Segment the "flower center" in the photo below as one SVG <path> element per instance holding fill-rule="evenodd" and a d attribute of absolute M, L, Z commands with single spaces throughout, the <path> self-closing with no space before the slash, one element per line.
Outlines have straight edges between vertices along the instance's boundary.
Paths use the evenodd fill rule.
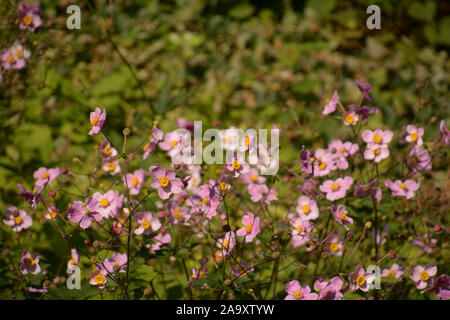
<path fill-rule="evenodd" d="M 109 146 L 105 146 L 103 151 L 105 151 L 103 152 L 107 155 L 110 155 L 111 153 L 111 148 Z"/>
<path fill-rule="evenodd" d="M 233 168 L 236 170 L 237 170 L 239 169 L 241 165 L 238 161 L 239 160 L 234 160 L 233 164 Z"/>
<path fill-rule="evenodd" d="M 100 203 L 101 207 L 107 207 L 109 204 L 109 200 L 106 198 L 102 198 L 104 199 L 101 199 Z"/>
<path fill-rule="evenodd" d="M 421 280 L 426 281 L 429 279 L 429 275 L 426 271 L 422 271 L 424 272 L 421 272 L 420 276 Z"/>
<path fill-rule="evenodd" d="M 170 143 L 171 148 L 173 148 L 178 144 L 178 140 L 171 140 Z"/>
<path fill-rule="evenodd" d="M 33 257 L 27 257 L 25 260 L 26 265 L 29 267 L 31 267 L 35 265 L 35 259 L 34 261 Z"/>
<path fill-rule="evenodd" d="M 18 48 L 19 49 L 15 49 L 15 52 L 16 56 L 20 58 L 23 57 L 23 53 L 22 49 Z"/>
<path fill-rule="evenodd" d="M 253 224 L 251 223 L 247 223 L 244 228 L 246 229 L 244 230 L 248 233 L 250 233 L 252 230 Z"/>
<path fill-rule="evenodd" d="M 40 177 L 42 178 L 40 179 L 46 179 L 50 176 L 48 172 L 47 171 L 43 173 L 42 173 Z"/>
<path fill-rule="evenodd" d="M 333 252 L 334 252 L 338 251 L 339 247 L 340 246 L 336 243 L 332 243 L 329 245 L 329 249 Z"/>
<path fill-rule="evenodd" d="M 72 266 L 76 264 L 76 262 L 74 258 L 73 257 L 70 261 L 70 265 L 72 265 Z"/>
<path fill-rule="evenodd" d="M 394 277 L 396 272 L 394 271 L 396 270 L 389 270 L 388 275 L 389 276 Z"/>
<path fill-rule="evenodd" d="M 350 124 L 354 122 L 355 118 L 353 114 L 348 114 L 345 116 L 345 120 L 347 123 L 351 123 Z"/>
<path fill-rule="evenodd" d="M 418 135 L 416 133 L 412 133 L 410 136 L 411 140 L 414 142 L 416 142 L 418 138 Z"/>
<path fill-rule="evenodd" d="M 17 225 L 21 224 L 23 220 L 21 216 L 18 216 L 14 218 L 14 221 L 16 224 Z"/>
<path fill-rule="evenodd" d="M 297 233 L 299 233 L 299 235 L 302 231 L 302 225 L 298 225 L 296 228 Z"/>
<path fill-rule="evenodd" d="M 301 299 L 303 296 L 302 292 L 300 290 L 296 290 L 293 295 L 295 299 Z"/>
<path fill-rule="evenodd" d="M 151 227 L 151 222 L 147 219 L 142 222 L 142 226 L 145 228 L 143 229 L 147 229 Z"/>
<path fill-rule="evenodd" d="M 146 145 L 144 147 L 144 151 L 148 151 L 148 150 L 150 146 L 150 142 L 146 143 Z"/>
<path fill-rule="evenodd" d="M 320 170 L 324 170 L 327 166 L 327 163 L 325 162 L 320 162 L 320 165 L 319 163 L 318 167 Z"/>
<path fill-rule="evenodd" d="M 380 148 L 376 148 L 378 149 L 373 150 L 373 152 L 376 156 L 377 155 L 380 153 Z"/>
<path fill-rule="evenodd" d="M 340 187 L 339 183 L 335 182 L 330 186 L 330 187 L 332 191 L 337 191 Z"/>
<path fill-rule="evenodd" d="M 250 138 L 248 135 L 245 139 L 245 146 L 248 147 L 249 147 L 250 142 Z"/>
<path fill-rule="evenodd" d="M 139 181 L 137 177 L 133 177 L 131 183 L 133 187 L 136 187 L 138 185 Z"/>
<path fill-rule="evenodd" d="M 224 191 L 226 190 L 227 186 L 228 185 L 224 182 L 221 182 L 220 185 L 221 190 Z"/>
<path fill-rule="evenodd" d="M 110 171 L 114 171 L 116 167 L 116 164 L 113 162 L 109 162 L 107 165 L 107 166 Z"/>
<path fill-rule="evenodd" d="M 9 55 L 7 58 L 7 62 L 11 64 L 14 64 L 16 61 L 17 60 L 13 57 L 15 56 Z"/>
<path fill-rule="evenodd" d="M 94 117 L 91 122 L 91 125 L 94 126 L 98 124 L 99 120 L 99 118 L 98 117 Z"/>
<path fill-rule="evenodd" d="M 52 218 L 55 219 L 57 215 L 57 212 L 54 210 L 50 210 L 49 213 Z"/>
<path fill-rule="evenodd" d="M 257 182 L 258 178 L 259 177 L 253 174 L 250 174 L 250 178 L 253 182 Z"/>
<path fill-rule="evenodd" d="M 407 190 L 407 186 L 403 183 L 402 183 L 398 186 L 403 190 Z"/>
<path fill-rule="evenodd" d="M 32 23 L 32 18 L 29 16 L 27 15 L 23 17 L 22 21 L 24 24 L 28 26 L 29 25 Z"/>
<path fill-rule="evenodd" d="M 95 276 L 95 280 L 98 285 L 100 285 L 104 284 L 105 280 L 105 277 L 103 275 L 99 274 Z"/>
<path fill-rule="evenodd" d="M 182 216 L 182 212 L 180 210 L 176 209 L 174 211 L 174 215 L 176 218 L 180 218 Z"/>
<path fill-rule="evenodd" d="M 305 206 L 304 204 L 301 208 L 304 214 L 308 214 L 310 211 L 310 207 L 307 203 Z"/>
<path fill-rule="evenodd" d="M 382 138 L 379 134 L 375 134 L 372 139 L 373 141 L 374 142 L 378 144 L 381 143 L 382 139 Z"/>
<path fill-rule="evenodd" d="M 364 276 L 360 275 L 361 276 L 358 276 L 356 280 L 357 284 L 361 286 L 366 282 L 366 278 Z"/>
<path fill-rule="evenodd" d="M 229 240 L 223 240 L 222 247 L 223 248 L 228 248 L 229 246 Z"/>
<path fill-rule="evenodd" d="M 169 179 L 165 176 L 161 176 L 158 181 L 159 181 L 160 186 L 163 187 L 167 187 L 169 183 Z"/>
<path fill-rule="evenodd" d="M 345 148 L 343 147 L 342 146 L 339 150 L 338 149 L 339 153 L 341 153 L 341 154 L 345 152 Z"/>
<path fill-rule="evenodd" d="M 345 214 L 343 213 L 345 212 L 340 211 L 339 214 L 340 218 L 344 221 L 348 220 L 348 216 Z"/>

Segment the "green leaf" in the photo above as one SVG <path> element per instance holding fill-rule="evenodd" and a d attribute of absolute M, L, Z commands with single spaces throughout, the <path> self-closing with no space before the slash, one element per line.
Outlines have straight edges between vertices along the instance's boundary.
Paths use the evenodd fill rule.
<path fill-rule="evenodd" d="M 291 67 L 296 63 L 300 56 L 301 52 L 301 48 L 299 44 L 297 43 L 287 43 L 283 45 L 283 46 L 280 50 L 279 55 L 279 59 L 282 64 L 288 67 Z"/>
<path fill-rule="evenodd" d="M 423 21 L 432 21 L 436 10 L 436 6 L 434 2 L 430 1 L 425 2 L 427 3 L 422 3 L 418 1 L 417 1 L 408 6 L 408 7 L 407 11 L 410 16 L 416 19 Z"/>
<path fill-rule="evenodd" d="M 138 275 L 137 273 L 136 279 L 144 280 L 145 281 L 149 282 L 153 280 L 157 275 L 157 273 L 154 268 L 154 267 L 146 265 L 141 265 L 137 270 Z"/>
<path fill-rule="evenodd" d="M 308 7 L 314 10 L 320 14 L 320 15 L 324 15 L 329 13 L 336 7 L 337 1 L 335 0 L 319 0 L 321 1 L 313 0 L 308 0 L 306 4 L 306 7 Z"/>
<path fill-rule="evenodd" d="M 228 13 L 232 18 L 239 19 L 246 19 L 248 18 L 254 13 L 255 9 L 253 6 L 248 3 L 243 3 L 231 9 Z"/>

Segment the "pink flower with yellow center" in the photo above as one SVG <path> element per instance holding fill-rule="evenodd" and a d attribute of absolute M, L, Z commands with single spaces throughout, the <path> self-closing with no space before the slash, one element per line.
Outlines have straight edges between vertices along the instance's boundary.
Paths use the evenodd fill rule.
<path fill-rule="evenodd" d="M 90 123 L 92 126 L 91 130 L 89 131 L 89 135 L 93 135 L 98 133 L 101 130 L 106 119 L 106 112 L 104 108 L 103 113 L 100 108 L 96 108 L 95 111 L 90 113 Z"/>
<path fill-rule="evenodd" d="M 107 159 L 110 158 L 112 158 L 118 155 L 118 151 L 113 147 L 111 145 L 108 140 L 104 140 L 101 144 L 99 148 L 99 150 L 102 156 Z"/>
<path fill-rule="evenodd" d="M 314 162 L 314 166 L 313 170 L 314 176 L 324 176 L 333 171 L 337 169 L 337 167 L 336 163 L 333 159 L 332 155 L 328 150 L 324 149 L 317 149 L 314 154 L 314 157 L 313 157 L 309 160 Z"/>
<path fill-rule="evenodd" d="M 73 202 L 73 203 L 67 211 L 68 220 L 75 223 L 79 223 L 81 228 L 85 229 L 89 228 L 93 221 L 98 221 L 102 220 L 102 216 L 97 211 L 99 207 L 98 203 L 94 198 L 89 198 L 84 202 L 77 200 Z"/>
<path fill-rule="evenodd" d="M 343 115 L 343 119 L 344 125 L 349 126 L 354 126 L 358 122 L 360 118 L 358 114 L 357 113 L 353 111 L 348 111 L 350 112 L 345 112 Z"/>
<path fill-rule="evenodd" d="M 138 226 L 134 232 L 135 234 L 139 235 L 143 234 L 147 235 L 152 233 L 156 231 L 161 228 L 161 223 L 158 218 L 154 217 L 151 212 L 147 211 L 148 212 L 138 212 L 136 215 L 136 222 Z"/>
<path fill-rule="evenodd" d="M 21 262 L 20 266 L 20 270 L 22 274 L 26 274 L 30 273 L 35 275 L 41 272 L 41 268 L 39 264 L 40 256 L 39 254 L 30 254 L 29 250 L 24 250 L 22 254 Z"/>
<path fill-rule="evenodd" d="M 404 197 L 408 199 L 412 198 L 414 196 L 414 192 L 418 190 L 419 188 L 419 184 L 413 180 L 408 179 L 408 180 L 403 181 L 397 180 L 393 182 L 387 178 L 384 183 L 385 186 L 390 190 L 391 190 L 393 195 L 395 196 L 399 196 Z"/>
<path fill-rule="evenodd" d="M 334 112 L 338 103 L 339 100 L 339 96 L 336 90 L 334 92 L 331 99 L 327 99 L 325 104 L 324 109 L 322 112 L 322 114 L 327 115 Z"/>
<path fill-rule="evenodd" d="M 412 143 L 417 146 L 422 146 L 423 142 L 422 138 L 424 134 L 424 129 L 420 127 L 416 127 L 415 125 L 408 125 L 403 128 L 403 129 L 400 135 L 400 143 Z"/>
<path fill-rule="evenodd" d="M 377 129 L 373 131 L 367 129 L 362 132 L 362 138 L 363 140 L 368 146 L 375 145 L 381 146 L 386 145 L 390 143 L 393 137 L 393 132 L 389 130 L 387 130 Z"/>
<path fill-rule="evenodd" d="M 35 184 L 35 186 L 39 186 L 39 187 L 45 184 L 46 183 L 50 184 L 60 175 L 61 169 L 57 168 L 48 169 L 44 167 L 41 167 L 33 173 L 33 177 L 36 179 Z"/>
<path fill-rule="evenodd" d="M 21 3 L 23 4 L 19 4 L 19 12 L 18 16 L 19 24 L 19 28 L 23 30 L 28 30 L 34 32 L 42 25 L 42 21 L 40 16 L 41 10 L 37 5 L 33 4 L 25 4 Z"/>
<path fill-rule="evenodd" d="M 278 193 L 273 189 L 269 190 L 269 189 L 266 184 L 252 184 L 248 185 L 247 190 L 251 197 L 251 200 L 254 202 L 265 201 L 263 202 L 269 205 L 271 201 L 275 201 L 278 200 Z"/>
<path fill-rule="evenodd" d="M 390 154 L 388 147 L 386 145 L 368 144 L 364 153 L 364 158 L 365 160 L 374 161 L 375 163 L 379 163 L 383 160 L 388 158 Z"/>
<path fill-rule="evenodd" d="M 445 120 L 441 120 L 440 123 L 439 127 L 440 129 L 440 135 L 442 143 L 446 146 L 450 146 L 450 130 L 448 129 L 447 128 L 445 124 Z"/>
<path fill-rule="evenodd" d="M 107 270 L 106 269 L 97 267 L 97 269 L 92 272 L 90 278 L 89 283 L 94 286 L 98 286 L 99 288 L 103 288 L 105 287 L 108 280 L 107 274 L 108 274 Z"/>
<path fill-rule="evenodd" d="M 319 212 L 317 204 L 315 200 L 313 200 L 306 196 L 302 196 L 298 198 L 296 210 L 302 220 L 313 220 L 318 218 L 319 214 Z"/>
<path fill-rule="evenodd" d="M 364 292 L 370 291 L 369 290 L 369 284 L 373 283 L 375 279 L 375 274 L 365 272 L 364 268 L 360 267 L 353 272 L 349 274 L 349 277 L 350 289 L 354 291 L 358 290 L 358 289 Z"/>
<path fill-rule="evenodd" d="M 143 159 L 146 159 L 153 151 L 160 141 L 162 141 L 164 134 L 164 132 L 155 125 L 153 127 L 151 136 L 149 137 L 149 141 L 144 145 L 143 150 L 144 150 Z"/>
<path fill-rule="evenodd" d="M 333 232 L 333 233 L 329 235 L 327 240 L 325 241 L 324 245 L 326 252 L 330 255 L 341 256 L 343 251 L 343 237 L 336 231 Z"/>
<path fill-rule="evenodd" d="M 343 178 L 339 178 L 334 181 L 332 180 L 327 180 L 321 185 L 319 187 L 322 192 L 326 193 L 326 198 L 331 201 L 333 201 L 341 199 L 345 197 L 346 195 L 347 190 L 350 188 L 353 183 L 353 178 L 349 176 L 347 176 Z"/>
<path fill-rule="evenodd" d="M 227 162 L 225 166 L 225 168 L 231 172 L 233 177 L 236 178 L 240 176 L 241 175 L 249 173 L 250 169 L 250 166 L 244 161 L 235 158 L 232 162 L 228 163 Z"/>
<path fill-rule="evenodd" d="M 130 174 L 130 173 L 126 175 L 126 181 L 124 178 L 124 184 L 125 188 L 128 188 L 131 195 L 135 195 L 139 194 L 140 191 L 145 182 L 145 170 L 143 169 L 138 169 L 132 174 Z"/>
<path fill-rule="evenodd" d="M 437 269 L 436 265 L 432 264 L 428 264 L 424 267 L 420 265 L 416 266 L 411 272 L 409 276 L 415 283 L 416 287 L 419 289 L 425 289 L 431 287 L 432 284 L 434 279 L 433 277 L 437 274 Z"/>
<path fill-rule="evenodd" d="M 225 234 L 223 238 L 218 240 L 217 243 L 217 247 L 222 250 L 221 251 L 221 256 L 224 257 L 230 256 L 229 255 L 231 251 L 234 247 L 236 243 L 236 236 L 234 232 L 230 231 L 226 233 Z"/>
<path fill-rule="evenodd" d="M 157 165 L 149 168 L 149 171 L 153 178 L 150 183 L 151 187 L 158 190 L 158 194 L 161 199 L 168 199 L 172 193 L 177 195 L 183 191 L 184 186 L 181 180 L 177 178 L 175 172 L 171 170 L 166 170 L 162 165 Z"/>
<path fill-rule="evenodd" d="M 259 217 L 255 217 L 253 213 L 247 210 L 247 214 L 243 216 L 242 221 L 242 222 L 244 226 L 240 229 L 237 231 L 237 235 L 240 236 L 245 236 L 245 241 L 248 243 L 252 241 L 260 232 L 260 228 L 259 223 L 260 223 L 260 219 Z"/>
<path fill-rule="evenodd" d="M 393 277 L 399 279 L 401 279 L 404 273 L 404 268 L 399 266 L 399 265 L 395 263 L 389 268 L 384 268 L 381 273 L 381 276 L 384 277 Z"/>
<path fill-rule="evenodd" d="M 71 251 L 71 258 L 68 262 L 67 266 L 69 267 L 67 268 L 71 268 L 75 266 L 78 266 L 79 262 L 79 255 L 76 249 L 77 248 L 72 248 Z M 75 272 L 75 270 L 72 271 Z"/>
<path fill-rule="evenodd" d="M 314 292 L 311 292 L 311 288 L 307 285 L 301 286 L 300 282 L 296 280 L 292 280 L 287 283 L 285 289 L 287 293 L 285 300 L 317 300 L 318 298 L 318 294 Z"/>
<path fill-rule="evenodd" d="M 58 217 L 60 212 L 59 211 L 55 206 L 48 206 L 47 211 L 46 209 L 44 217 L 49 220 L 54 220 Z"/>
<path fill-rule="evenodd" d="M 98 209 L 97 210 L 103 218 L 114 218 L 120 211 L 123 205 L 124 195 L 119 194 L 119 192 L 114 190 L 110 190 L 103 194 L 97 192 L 93 194 L 93 198 L 97 201 L 98 205 Z"/>
<path fill-rule="evenodd" d="M 23 230 L 27 229 L 32 226 L 33 221 L 32 217 L 27 215 L 27 213 L 23 210 L 19 210 L 17 207 L 13 206 L 8 206 L 6 209 L 6 217 L 3 221 L 4 223 L 12 228 L 14 232 L 19 232 Z"/>
<path fill-rule="evenodd" d="M 352 218 L 348 216 L 348 212 L 346 209 L 344 205 L 338 205 L 337 207 L 333 206 L 331 209 L 334 219 L 340 224 L 347 230 L 349 230 L 348 226 L 347 225 L 353 224 L 353 220 Z"/>
<path fill-rule="evenodd" d="M 258 170 L 254 168 L 250 168 L 249 173 L 241 175 L 241 180 L 243 184 L 261 184 L 265 183 L 266 179 L 265 177 L 259 175 L 259 171 Z"/>
<path fill-rule="evenodd" d="M 109 172 L 111 175 L 115 175 L 119 173 L 120 173 L 121 169 L 119 162 L 117 159 L 105 159 L 103 163 L 102 168 L 105 172 Z"/>
<path fill-rule="evenodd" d="M 295 248 L 303 245 L 312 239 L 309 236 L 314 227 L 314 224 L 309 220 L 302 220 L 302 219 L 298 217 L 293 219 L 290 222 L 292 226 L 293 230 L 291 231 L 292 237 L 292 246 Z"/>

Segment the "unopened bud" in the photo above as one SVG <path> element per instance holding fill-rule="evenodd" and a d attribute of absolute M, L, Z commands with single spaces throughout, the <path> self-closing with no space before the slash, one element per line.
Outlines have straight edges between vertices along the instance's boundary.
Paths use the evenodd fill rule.
<path fill-rule="evenodd" d="M 131 131 L 129 128 L 125 128 L 123 131 L 123 135 L 126 136 L 130 135 Z"/>

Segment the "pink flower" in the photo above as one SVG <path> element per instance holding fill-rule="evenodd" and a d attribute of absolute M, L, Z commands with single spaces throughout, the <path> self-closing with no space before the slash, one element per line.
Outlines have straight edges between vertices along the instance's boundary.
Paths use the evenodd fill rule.
<path fill-rule="evenodd" d="M 321 288 L 322 285 L 318 286 L 318 288 L 314 290 L 320 293 L 319 294 L 319 300 L 341 300 L 343 299 L 343 295 L 341 291 L 342 290 L 343 282 L 338 276 L 334 276 L 329 282 L 326 286 Z"/>
<path fill-rule="evenodd" d="M 247 210 L 247 214 L 243 216 L 242 221 L 242 222 L 244 226 L 240 229 L 237 231 L 237 235 L 240 236 L 245 236 L 245 241 L 248 243 L 252 241 L 260 232 L 260 228 L 259 224 L 260 222 L 260 218 L 258 217 L 255 218 L 252 212 L 248 211 Z"/>
<path fill-rule="evenodd" d="M 403 182 L 399 180 L 397 180 L 393 182 L 387 178 L 384 183 L 384 184 L 387 188 L 391 190 L 394 196 L 401 196 L 407 198 L 405 199 L 409 199 L 414 196 L 414 192 L 418 190 L 420 185 L 413 180 L 407 180 Z"/>
<path fill-rule="evenodd" d="M 36 180 L 35 185 L 39 187 L 45 184 L 46 183 L 51 184 L 60 174 L 60 169 L 58 168 L 48 169 L 44 167 L 40 167 L 39 169 L 34 172 L 33 176 Z"/>
<path fill-rule="evenodd" d="M 135 234 L 139 235 L 143 234 L 147 235 L 158 230 L 161 226 L 161 223 L 158 218 L 154 217 L 151 212 L 147 211 L 148 212 L 140 212 L 136 213 L 136 222 L 137 222 L 139 226 L 134 232 Z"/>
<path fill-rule="evenodd" d="M 217 245 L 218 248 L 221 249 L 221 256 L 224 257 L 230 256 L 229 255 L 231 251 L 234 247 L 236 243 L 236 237 L 234 232 L 230 231 L 228 231 L 224 236 L 223 238 L 218 240 Z"/>
<path fill-rule="evenodd" d="M 20 269 L 20 270 L 22 274 L 26 274 L 30 273 L 35 275 L 41 272 L 41 268 L 39 264 L 40 256 L 39 254 L 31 254 L 27 251 L 29 250 L 24 250 L 22 254 Z"/>
<path fill-rule="evenodd" d="M 337 207 L 333 206 L 331 209 L 334 219 L 340 224 L 347 230 L 349 230 L 350 229 L 346 226 L 353 223 L 353 219 L 348 216 L 348 212 L 345 207 L 344 205 L 338 205 Z"/>
<path fill-rule="evenodd" d="M 302 196 L 298 198 L 296 210 L 302 220 L 313 220 L 318 218 L 319 214 L 318 206 L 317 205 L 316 201 L 315 201 L 311 199 L 306 196 Z"/>
<path fill-rule="evenodd" d="M 339 140 L 333 140 L 328 147 L 329 152 L 332 154 L 332 157 L 335 162 L 336 166 L 341 170 L 346 170 L 348 167 L 347 157 L 348 158 L 359 150 L 359 146 L 350 142 L 343 142 Z"/>
<path fill-rule="evenodd" d="M 398 264 L 394 263 L 390 268 L 386 268 L 382 270 L 381 275 L 383 277 L 394 277 L 398 279 L 401 279 L 403 274 L 404 274 L 404 268 L 399 266 Z"/>
<path fill-rule="evenodd" d="M 350 289 L 355 291 L 356 290 L 360 289 L 361 291 L 366 292 L 369 290 L 369 284 L 373 283 L 375 279 L 375 274 L 365 272 L 364 268 L 360 267 L 355 271 L 349 274 Z"/>
<path fill-rule="evenodd" d="M 21 3 L 23 4 L 19 4 L 19 12 L 18 16 L 20 29 L 24 30 L 25 29 L 32 31 L 30 32 L 35 32 L 37 28 L 38 28 L 42 25 L 42 21 L 40 16 L 41 10 L 37 5 L 33 4 L 25 4 Z"/>
<path fill-rule="evenodd" d="M 390 153 L 388 148 L 387 145 L 383 145 L 369 144 L 364 152 L 364 159 L 366 160 L 373 161 L 376 163 L 378 163 L 385 159 L 389 157 Z"/>
<path fill-rule="evenodd" d="M 153 188 L 158 190 L 158 194 L 161 199 L 168 199 L 172 193 L 177 194 L 182 192 L 183 188 L 183 184 L 181 180 L 175 177 L 175 172 L 171 170 L 166 170 L 162 165 L 156 165 L 149 168 L 150 173 L 154 178 L 151 180 L 150 185 Z"/>
<path fill-rule="evenodd" d="M 72 268 L 73 266 L 77 266 L 79 263 L 79 255 L 76 249 L 77 248 L 72 248 L 71 251 L 71 258 L 67 264 L 68 268 Z M 75 272 L 75 271 L 76 270 L 72 271 Z"/>
<path fill-rule="evenodd" d="M 75 223 L 80 223 L 80 228 L 87 229 L 91 225 L 93 221 L 98 221 L 102 220 L 102 216 L 98 212 L 99 206 L 96 200 L 92 198 L 89 198 L 84 202 L 76 200 L 67 211 L 68 220 Z"/>
<path fill-rule="evenodd" d="M 433 264 L 428 264 L 424 267 L 419 265 L 414 268 L 411 272 L 409 276 L 415 283 L 417 289 L 421 289 L 430 288 L 433 282 L 433 278 L 432 277 L 436 275 L 437 271 L 437 267 Z"/>
<path fill-rule="evenodd" d="M 367 185 L 362 185 L 358 183 L 355 187 L 355 190 L 354 195 L 357 197 L 362 198 L 366 198 L 372 196 L 377 200 L 377 202 L 381 201 L 382 195 L 382 193 L 381 188 L 377 188 L 376 186 L 377 184 L 377 180 L 375 179 L 366 184 Z"/>
<path fill-rule="evenodd" d="M 6 209 L 6 219 L 3 220 L 4 223 L 9 226 L 12 227 L 13 231 L 18 232 L 27 229 L 32 225 L 33 221 L 32 217 L 28 216 L 25 211 L 26 210 L 19 210 L 17 207 L 13 206 L 8 206 Z"/>
<path fill-rule="evenodd" d="M 226 163 L 225 167 L 231 172 L 233 177 L 236 178 L 240 176 L 241 175 L 246 174 L 250 172 L 250 166 L 246 163 L 237 159 L 234 159 L 232 163 Z"/>
<path fill-rule="evenodd" d="M 403 128 L 401 135 L 400 133 L 400 142 L 403 143 L 413 143 L 417 146 L 419 146 L 423 145 L 423 141 L 422 138 L 424 133 L 424 129 L 420 127 L 419 128 L 414 125 L 408 125 Z"/>
<path fill-rule="evenodd" d="M 378 146 L 386 145 L 391 142 L 393 136 L 393 132 L 389 130 L 376 129 L 375 131 L 369 130 L 367 129 L 362 132 L 362 137 L 364 142 L 366 142 L 369 146 L 373 145 Z"/>
<path fill-rule="evenodd" d="M 118 151 L 113 147 L 111 145 L 108 140 L 104 140 L 101 145 L 100 144 L 99 150 L 103 157 L 104 158 L 108 159 L 109 158 L 115 157 L 118 153 Z"/>
<path fill-rule="evenodd" d="M 447 129 L 445 125 L 445 120 L 441 120 L 440 123 L 440 134 L 442 142 L 446 147 L 450 146 L 450 130 Z"/>
<path fill-rule="evenodd" d="M 337 232 L 336 231 L 332 232 L 328 237 L 328 238 L 325 243 L 325 248 L 328 254 L 332 255 L 341 256 L 343 251 L 343 239 L 341 235 Z"/>
<path fill-rule="evenodd" d="M 149 139 L 149 142 L 146 143 L 143 149 L 144 149 L 143 159 L 146 159 L 153 151 L 157 144 L 163 139 L 164 133 L 164 132 L 155 125 L 154 124 L 152 131 L 152 133 Z"/>
<path fill-rule="evenodd" d="M 324 176 L 331 172 L 331 171 L 336 170 L 337 166 L 334 160 L 333 161 L 333 156 L 328 150 L 324 149 L 317 149 L 315 153 L 314 154 L 315 161 L 314 162 L 314 166 L 313 170 L 314 176 Z"/>
<path fill-rule="evenodd" d="M 247 277 L 249 272 L 254 272 L 254 268 L 250 267 L 246 262 L 243 262 L 239 264 L 235 263 L 231 269 L 230 267 L 230 274 L 236 277 Z"/>
<path fill-rule="evenodd" d="M 291 223 L 294 229 L 293 229 L 291 233 L 292 235 L 292 244 L 294 248 L 298 247 L 305 244 L 306 243 L 311 240 L 309 236 L 308 236 L 314 227 L 314 225 L 311 221 L 307 220 L 301 220 L 303 219 L 297 217 L 291 221 Z"/>
<path fill-rule="evenodd" d="M 117 272 L 126 272 L 124 268 L 125 265 L 126 267 L 127 261 L 127 254 L 115 253 L 112 257 L 105 260 L 103 264 L 105 268 L 109 273 Z"/>
<path fill-rule="evenodd" d="M 436 299 L 439 300 L 446 300 L 450 299 L 450 278 L 447 274 L 442 274 L 433 283 L 431 287 L 423 292 L 424 293 L 432 292 L 436 292 Z"/>
<path fill-rule="evenodd" d="M 198 208 L 202 212 L 206 213 L 209 220 L 217 214 L 218 207 L 220 203 L 219 191 L 217 187 L 209 184 L 204 184 L 199 187 L 195 193 L 193 199 L 193 204 L 194 208 Z"/>
<path fill-rule="evenodd" d="M 317 300 L 318 298 L 318 294 L 311 291 L 310 287 L 307 285 L 301 286 L 300 282 L 296 280 L 292 280 L 287 283 L 285 289 L 288 295 L 285 298 L 285 300 Z"/>
<path fill-rule="evenodd" d="M 111 190 L 103 194 L 98 192 L 94 193 L 93 198 L 97 201 L 99 206 L 97 210 L 100 215 L 104 218 L 114 218 L 120 211 L 122 207 L 122 203 L 125 195 L 120 195 L 118 191 Z"/>
<path fill-rule="evenodd" d="M 332 100 L 328 99 L 326 100 L 326 104 L 322 113 L 322 114 L 327 115 L 334 112 L 336 109 L 337 104 L 339 100 L 339 96 L 337 92 L 338 91 L 334 91 L 333 95 L 331 99 Z"/>
<path fill-rule="evenodd" d="M 190 137 L 187 131 L 183 130 L 177 130 L 166 133 L 163 141 L 159 143 L 159 147 L 163 150 L 168 152 L 169 156 L 173 159 L 182 156 L 186 150 L 190 143 Z"/>
<path fill-rule="evenodd" d="M 89 135 L 93 135 L 98 133 L 101 130 L 106 119 L 106 113 L 105 108 L 102 113 L 100 108 L 96 108 L 95 111 L 90 113 L 90 122 L 92 126 L 91 130 L 89 131 Z"/>
<path fill-rule="evenodd" d="M 326 197 L 328 200 L 333 201 L 341 199 L 345 197 L 347 191 L 351 186 L 353 184 L 353 180 L 351 176 L 347 176 L 343 178 L 339 178 L 335 181 L 331 180 L 327 180 L 321 185 L 319 187 L 322 192 L 326 193 Z"/>
<path fill-rule="evenodd" d="M 257 169 L 253 168 L 252 167 L 249 171 L 249 173 L 241 175 L 241 180 L 243 184 L 261 184 L 265 183 L 266 179 L 265 177 L 259 176 L 259 173 Z"/>
<path fill-rule="evenodd" d="M 343 119 L 344 125 L 349 126 L 354 126 L 360 120 L 360 116 L 355 112 L 357 111 L 348 111 L 343 114 Z"/>
<path fill-rule="evenodd" d="M 128 188 L 131 195 L 135 195 L 139 194 L 141 188 L 145 182 L 145 170 L 143 169 L 138 169 L 132 174 L 127 174 L 126 177 L 126 182 L 124 179 L 124 186 Z"/>
<path fill-rule="evenodd" d="M 25 49 L 20 43 L 17 42 L 9 48 L 3 51 L 0 57 L 1 58 L 3 67 L 7 70 L 11 69 L 20 70 L 26 67 L 26 59 L 30 58 L 31 55 L 29 50 Z"/>
<path fill-rule="evenodd" d="M 430 170 L 432 167 L 432 160 L 429 153 L 426 149 L 421 148 L 417 146 L 414 146 L 411 150 L 408 156 L 409 158 L 407 161 L 411 168 L 411 172 L 415 174 L 416 173 L 426 170 Z"/>
<path fill-rule="evenodd" d="M 44 217 L 49 220 L 54 220 L 58 217 L 60 212 L 59 211 L 55 206 L 48 206 L 48 207 L 45 213 Z"/>
<path fill-rule="evenodd" d="M 264 201 L 266 204 L 270 204 L 270 201 L 277 200 L 278 200 L 277 194 L 275 190 L 271 189 L 270 192 L 267 186 L 268 185 L 262 184 L 261 185 L 255 184 L 250 184 L 252 185 L 248 185 L 247 190 L 251 196 L 251 200 L 254 202 Z"/>
<path fill-rule="evenodd" d="M 100 288 L 104 288 L 108 280 L 107 277 L 107 273 L 108 273 L 106 269 L 97 267 L 97 269 L 92 272 L 90 278 L 89 283 L 92 285 L 97 286 Z"/>
<path fill-rule="evenodd" d="M 118 160 L 116 159 L 105 159 L 105 160 L 103 163 L 102 169 L 107 172 L 108 172 L 112 175 L 115 175 L 121 171 L 121 168 Z"/>

